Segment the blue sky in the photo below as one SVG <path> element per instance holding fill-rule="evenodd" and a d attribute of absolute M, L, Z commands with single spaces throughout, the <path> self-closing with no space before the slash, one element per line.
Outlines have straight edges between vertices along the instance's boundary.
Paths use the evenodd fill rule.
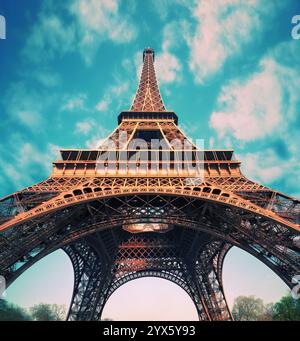
<path fill-rule="evenodd" d="M 142 59 L 142 51 L 145 46 L 154 47 L 156 54 L 156 68 L 163 99 L 168 109 L 177 111 L 184 131 L 194 139 L 204 138 L 206 148 L 233 148 L 241 161 L 243 173 L 250 178 L 291 195 L 300 197 L 299 147 L 300 113 L 300 40 L 291 39 L 292 17 L 300 12 L 300 2 L 296 0 L 277 1 L 259 0 L 246 1 L 234 0 L 205 1 L 179 0 L 153 0 L 143 1 L 131 0 L 31 1 L 0 0 L 0 14 L 6 17 L 6 40 L 0 40 L 0 197 L 45 179 L 49 175 L 52 161 L 57 158 L 58 148 L 94 147 L 116 126 L 118 112 L 130 107 L 137 85 Z"/>

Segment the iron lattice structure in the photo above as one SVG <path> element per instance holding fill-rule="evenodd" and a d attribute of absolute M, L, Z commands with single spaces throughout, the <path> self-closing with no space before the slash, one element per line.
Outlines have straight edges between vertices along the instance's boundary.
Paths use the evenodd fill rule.
<path fill-rule="evenodd" d="M 226 253 L 234 245 L 248 252 L 267 265 L 291 288 L 293 276 L 300 274 L 300 228 L 299 224 L 300 202 L 296 199 L 249 180 L 241 173 L 239 161 L 234 158 L 232 150 L 201 150 L 203 159 L 199 161 L 197 157 L 198 148 L 193 145 L 190 159 L 179 159 L 175 156 L 181 151 L 172 144 L 172 140 L 182 142 L 187 138 L 179 128 L 177 114 L 165 109 L 156 80 L 154 66 L 154 50 L 147 48 L 143 54 L 143 68 L 139 86 L 131 110 L 120 113 L 117 127 L 103 144 L 96 149 L 61 150 L 61 160 L 54 161 L 52 174 L 44 181 L 5 197 L 0 202 L 0 272 L 10 284 L 21 274 L 36 262 L 53 251 L 62 248 L 69 256 L 75 269 L 74 291 L 68 316 L 68 320 L 99 320 L 104 306 L 111 294 L 120 286 L 130 280 L 145 276 L 161 277 L 176 283 L 187 292 L 195 304 L 200 320 L 232 320 L 224 294 L 222 279 L 222 268 Z M 204 175 L 201 183 L 193 182 L 189 171 L 180 166 L 185 163 L 192 164 L 201 163 Z M 143 152 L 149 153 L 150 140 L 158 138 L 164 142 L 159 148 L 151 147 L 152 159 L 145 161 L 141 156 Z M 134 141 L 142 137 L 147 147 L 135 148 Z M 169 160 L 163 158 L 163 150 L 168 151 Z M 99 160 L 104 160 L 103 167 L 99 167 Z"/>

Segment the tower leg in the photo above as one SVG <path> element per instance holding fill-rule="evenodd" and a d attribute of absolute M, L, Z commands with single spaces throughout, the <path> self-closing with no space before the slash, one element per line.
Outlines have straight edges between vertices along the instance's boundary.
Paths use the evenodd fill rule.
<path fill-rule="evenodd" d="M 109 281 L 107 270 L 108 269 L 108 265 L 91 246 L 86 243 L 81 241 L 65 248 L 65 250 L 70 257 L 74 268 L 74 288 L 73 295 L 67 319 L 70 320 L 100 320 L 101 314 L 104 304 L 104 297 Z"/>
<path fill-rule="evenodd" d="M 228 250 L 228 246 L 222 242 L 218 241 L 214 241 L 206 245 L 198 252 L 194 271 L 196 284 L 204 307 L 209 320 L 232 320 L 232 316 L 225 298 L 222 281 L 222 265 L 225 254 L 224 250 Z"/>

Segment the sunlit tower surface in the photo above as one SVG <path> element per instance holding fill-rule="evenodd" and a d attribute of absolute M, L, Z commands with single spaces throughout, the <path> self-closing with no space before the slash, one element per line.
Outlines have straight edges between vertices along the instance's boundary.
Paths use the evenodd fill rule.
<path fill-rule="evenodd" d="M 118 126 L 97 149 L 61 149 L 61 159 L 54 162 L 51 175 L 44 181 L 2 198 L 0 204 L 0 272 L 9 284 L 36 262 L 57 249 L 63 249 L 70 257 L 74 270 L 74 290 L 68 316 L 68 320 L 99 320 L 106 302 L 115 290 L 128 281 L 142 277 L 152 276 L 164 278 L 177 284 L 185 290 L 194 302 L 200 320 L 232 320 L 225 297 L 222 280 L 223 261 L 229 249 L 233 246 L 241 248 L 266 264 L 290 287 L 294 286 L 292 280 L 295 275 L 300 274 L 300 201 L 249 180 L 241 173 L 239 161 L 234 158 L 232 150 L 203 150 L 189 140 L 178 126 L 178 118 L 175 112 L 167 110 L 162 100 L 156 80 L 154 65 L 154 51 L 147 47 L 143 53 L 143 66 L 139 86 L 130 110 L 121 112 L 118 117 Z"/>

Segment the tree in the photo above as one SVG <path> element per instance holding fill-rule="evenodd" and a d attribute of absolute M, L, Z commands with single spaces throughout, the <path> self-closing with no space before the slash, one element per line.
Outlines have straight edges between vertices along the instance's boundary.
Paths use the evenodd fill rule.
<path fill-rule="evenodd" d="M 23 309 L 19 307 L 18 306 L 7 302 L 6 300 L 0 299 L 0 321 L 27 321 L 31 320 L 31 316 Z"/>
<path fill-rule="evenodd" d="M 274 311 L 274 305 L 273 303 L 269 303 L 264 306 L 264 310 L 263 314 L 259 317 L 259 320 L 264 321 L 273 321 Z"/>
<path fill-rule="evenodd" d="M 274 305 L 274 312 L 273 316 L 274 320 L 285 321 L 300 321 L 300 299 L 294 299 L 289 293 L 281 298 L 281 300 Z"/>
<path fill-rule="evenodd" d="M 41 303 L 30 308 L 30 312 L 34 321 L 60 321 L 65 320 L 66 313 L 65 308 L 63 305 Z"/>
<path fill-rule="evenodd" d="M 263 315 L 265 311 L 264 303 L 263 303 L 262 299 L 258 298 L 254 296 L 240 296 L 235 299 L 233 307 L 232 314 L 235 320 L 240 321 L 256 321 L 260 320 Z"/>

